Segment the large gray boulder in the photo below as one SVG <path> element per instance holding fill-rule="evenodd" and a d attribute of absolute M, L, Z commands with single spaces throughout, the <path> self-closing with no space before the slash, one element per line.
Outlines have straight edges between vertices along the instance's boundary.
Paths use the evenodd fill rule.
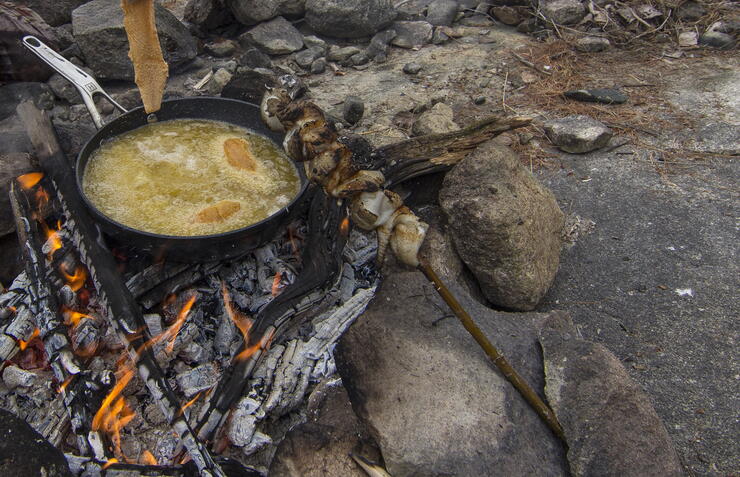
<path fill-rule="evenodd" d="M 371 36 L 391 23 L 396 17 L 397 13 L 393 6 L 392 0 L 307 0 L 305 5 L 306 11 L 306 22 L 316 33 L 339 38 L 354 38 Z"/>
<path fill-rule="evenodd" d="M 558 268 L 564 217 L 552 193 L 538 182 L 520 162 L 516 154 L 508 148 L 489 141 L 468 156 L 447 174 L 439 197 L 440 203 L 447 217 L 457 251 L 478 280 L 487 299 L 496 305 L 517 310 L 533 310 L 552 283 Z"/>
<path fill-rule="evenodd" d="M 239 37 L 242 43 L 254 45 L 266 53 L 273 55 L 279 55 L 288 54 L 302 49 L 304 45 L 303 36 L 291 23 L 282 17 L 278 17 L 268 22 L 261 23 Z"/>
<path fill-rule="evenodd" d="M 134 80 L 133 64 L 128 56 L 129 46 L 123 24 L 123 13 L 118 0 L 94 0 L 75 9 L 72 13 L 73 34 L 85 58 L 86 63 L 99 78 L 128 80 Z M 196 42 L 186 27 L 168 10 L 158 4 L 155 7 L 156 24 L 165 60 L 171 68 L 191 60 L 196 56 L 197 50 Z"/>
<path fill-rule="evenodd" d="M 263 21 L 269 20 L 278 15 L 279 9 L 279 3 L 273 0 L 228 0 L 228 4 L 235 18 L 241 23 L 245 25 L 254 25 Z"/>
<path fill-rule="evenodd" d="M 355 410 L 367 426 L 380 448 L 389 473 L 395 477 L 423 476 L 427 477 L 500 475 L 505 476 L 567 476 L 562 445 L 513 387 L 498 371 L 455 318 L 442 319 L 449 311 L 420 272 L 401 272 L 386 277 L 374 301 L 340 341 L 336 355 L 338 368 Z M 545 315 L 499 313 L 484 307 L 452 283 L 454 293 L 493 343 L 498 346 L 512 364 L 536 390 L 543 390 L 542 365 L 536 340 L 537 330 Z"/>
<path fill-rule="evenodd" d="M 573 477 L 599 477 L 684 476 L 682 466 L 667 432 L 646 394 L 630 377 L 618 358 L 602 345 L 579 339 L 573 327 L 563 327 L 562 322 L 553 328 L 545 326 L 539 335 L 543 350 L 546 384 L 545 390 L 548 400 L 564 430 L 568 446 L 568 458 Z"/>

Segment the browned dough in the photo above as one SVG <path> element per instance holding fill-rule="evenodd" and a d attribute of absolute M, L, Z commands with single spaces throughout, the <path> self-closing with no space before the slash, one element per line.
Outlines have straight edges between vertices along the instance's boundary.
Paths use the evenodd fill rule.
<path fill-rule="evenodd" d="M 232 166 L 236 168 L 247 170 L 252 172 L 256 170 L 256 163 L 249 144 L 245 139 L 239 138 L 229 138 L 224 143 L 224 150 L 228 163 Z"/>
<path fill-rule="evenodd" d="M 196 214 L 196 221 L 203 223 L 222 222 L 235 213 L 240 210 L 241 207 L 239 202 L 227 200 L 224 200 L 214 205 L 205 208 Z"/>
<path fill-rule="evenodd" d="M 153 0 L 121 0 L 121 4 L 124 14 L 124 25 L 129 41 L 129 56 L 134 65 L 135 81 L 139 88 L 145 111 L 151 113 L 159 110 L 168 76 L 168 66 L 163 57 L 156 29 Z"/>

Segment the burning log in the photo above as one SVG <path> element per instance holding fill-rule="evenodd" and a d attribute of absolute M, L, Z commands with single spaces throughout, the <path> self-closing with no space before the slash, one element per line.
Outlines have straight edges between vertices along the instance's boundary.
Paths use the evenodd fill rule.
<path fill-rule="evenodd" d="M 73 430 L 77 437 L 79 449 L 84 453 L 92 451 L 97 458 L 106 459 L 107 453 L 100 444 L 103 438 L 89 427 L 95 407 L 100 400 L 95 398 L 104 387 L 103 383 L 96 381 L 83 368 L 75 356 L 68 338 L 68 330 L 60 314 L 61 308 L 49 283 L 50 271 L 46 267 L 46 263 L 39 238 L 40 234 L 37 221 L 33 216 L 35 208 L 31 206 L 28 197 L 22 188 L 15 182 L 11 186 L 11 203 L 16 221 L 16 226 L 20 241 L 23 245 L 23 253 L 26 266 L 26 273 L 30 283 L 29 291 L 31 295 L 30 313 L 34 317 L 54 374 L 59 383 L 73 384 L 61 388 L 65 405 L 70 417 Z"/>
<path fill-rule="evenodd" d="M 201 475 L 195 464 L 191 461 L 183 465 L 176 465 L 168 466 L 121 463 L 113 461 L 102 461 L 87 457 L 65 454 L 66 459 L 72 475 L 80 477 L 87 476 L 114 477 L 146 477 L 150 476 L 169 477 L 197 477 Z M 256 470 L 245 466 L 232 459 L 224 458 L 216 458 L 218 465 L 231 477 L 262 477 L 263 474 Z"/>
<path fill-rule="evenodd" d="M 104 246 L 104 241 L 74 188 L 75 180 L 71 169 L 60 148 L 49 119 L 30 102 L 24 102 L 18 108 L 18 113 L 25 126 L 36 152 L 41 167 L 47 172 L 55 193 L 61 202 L 67 217 L 67 223 L 72 231 L 72 238 L 95 283 L 101 301 L 104 305 L 141 377 L 172 428 L 176 431 L 201 474 L 208 476 L 225 476 L 224 472 L 214 461 L 205 447 L 198 441 L 183 414 L 182 409 L 155 359 L 150 346 L 151 341 L 139 307 L 118 273 L 112 255 Z"/>

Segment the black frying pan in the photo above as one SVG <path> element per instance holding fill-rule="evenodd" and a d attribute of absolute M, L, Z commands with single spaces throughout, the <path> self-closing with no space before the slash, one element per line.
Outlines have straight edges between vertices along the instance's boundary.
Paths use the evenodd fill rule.
<path fill-rule="evenodd" d="M 127 111 L 110 97 L 92 77 L 31 35 L 22 39 L 24 45 L 77 87 L 90 113 L 98 131 L 83 147 L 77 158 L 75 172 L 78 191 L 91 213 L 106 233 L 117 240 L 158 257 L 164 256 L 181 261 L 209 261 L 235 257 L 268 241 L 284 226 L 289 218 L 289 213 L 307 188 L 308 181 L 302 168 L 293 163 L 300 178 L 301 184 L 298 194 L 287 206 L 261 221 L 246 227 L 223 233 L 201 236 L 169 236 L 137 230 L 116 222 L 97 209 L 90 201 L 82 189 L 82 180 L 86 165 L 91 155 L 104 141 L 154 121 L 162 121 L 174 119 L 205 119 L 221 121 L 249 129 L 272 140 L 278 148 L 282 141 L 282 135 L 269 130 L 261 120 L 258 106 L 237 100 L 211 97 L 196 97 L 164 101 L 160 110 L 154 115 L 147 115 L 142 107 Z M 124 114 L 105 126 L 92 97 L 100 93 Z"/>

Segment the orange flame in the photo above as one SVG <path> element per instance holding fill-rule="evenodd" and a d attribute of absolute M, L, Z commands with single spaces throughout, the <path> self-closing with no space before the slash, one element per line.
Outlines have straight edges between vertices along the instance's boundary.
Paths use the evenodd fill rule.
<path fill-rule="evenodd" d="M 170 341 L 166 348 L 168 353 L 172 353 L 174 349 L 176 338 L 184 323 L 193 305 L 196 300 L 196 296 L 194 293 L 180 311 L 177 318 L 175 322 L 167 331 Z"/>
<path fill-rule="evenodd" d="M 40 331 L 39 328 L 35 328 L 28 340 L 29 341 L 25 341 L 21 339 L 18 340 L 18 344 L 20 351 L 24 351 L 27 347 L 30 342 L 40 335 Z"/>
<path fill-rule="evenodd" d="M 11 305 L 12 306 L 8 306 L 8 310 L 9 309 L 11 313 L 15 313 L 17 310 L 17 308 L 16 307 Z"/>
<path fill-rule="evenodd" d="M 154 465 L 154 466 L 158 465 L 158 463 L 157 459 L 153 456 L 151 452 L 145 449 L 139 459 L 140 464 L 149 465 Z"/>
<path fill-rule="evenodd" d="M 65 267 L 60 267 L 60 271 L 64 278 L 67 282 L 68 286 L 75 292 L 81 289 L 85 282 L 87 278 L 87 271 L 82 265 L 78 265 L 75 270 L 73 274 L 69 274 L 64 268 Z"/>
<path fill-rule="evenodd" d="M 271 290 L 272 296 L 277 296 L 281 288 L 282 273 L 277 271 L 274 277 L 272 286 Z"/>
<path fill-rule="evenodd" d="M 70 325 L 75 329 L 83 319 L 88 319 L 95 320 L 95 318 L 90 315 L 69 309 L 64 308 L 63 312 L 66 319 L 64 324 Z"/>
<path fill-rule="evenodd" d="M 233 308 L 228 291 L 224 283 L 222 281 L 222 292 L 224 301 L 224 305 L 228 315 L 240 331 L 243 337 L 245 345 L 249 343 L 250 339 L 250 331 L 254 321 L 245 316 Z M 249 359 L 253 354 L 267 345 L 272 337 L 272 332 L 262 338 L 259 342 L 241 351 L 235 358 L 236 361 L 241 361 Z M 280 275 L 278 274 L 276 278 Z"/>
<path fill-rule="evenodd" d="M 74 375 L 72 375 L 67 378 L 60 384 L 58 392 L 61 393 L 63 393 L 74 377 Z"/>
<path fill-rule="evenodd" d="M 34 172 L 28 173 L 17 177 L 17 181 L 20 183 L 21 187 L 25 189 L 29 189 L 35 186 L 44 176 L 44 174 L 40 172 Z"/>
<path fill-rule="evenodd" d="M 118 459 L 114 458 L 112 458 L 108 460 L 107 461 L 101 468 L 101 470 L 105 470 L 106 469 L 112 465 L 119 462 Z"/>
<path fill-rule="evenodd" d="M 50 247 L 50 250 L 47 256 L 51 260 L 55 252 L 61 248 L 62 248 L 62 241 L 60 236 L 58 232 L 62 229 L 61 219 L 57 223 L 57 230 L 52 230 L 45 222 L 41 221 L 41 226 L 43 230 L 48 243 Z"/>
<path fill-rule="evenodd" d="M 202 391 L 198 393 L 193 397 L 193 398 L 182 406 L 179 412 L 179 415 L 183 415 L 187 409 L 193 405 L 205 392 L 206 391 Z"/>
<path fill-rule="evenodd" d="M 341 234 L 346 237 L 348 235 L 349 231 L 349 225 L 350 225 L 348 216 L 346 217 L 341 221 L 339 229 Z"/>
<path fill-rule="evenodd" d="M 111 391 L 105 398 L 93 419 L 92 426 L 92 430 L 104 432 L 110 435 L 112 441 L 115 447 L 115 455 L 121 455 L 120 438 L 120 430 L 130 422 L 135 416 L 135 414 L 126 403 L 124 397 L 120 395 L 126 386 L 132 378 L 134 373 L 132 369 L 128 367 L 123 367 L 123 373 Z"/>

